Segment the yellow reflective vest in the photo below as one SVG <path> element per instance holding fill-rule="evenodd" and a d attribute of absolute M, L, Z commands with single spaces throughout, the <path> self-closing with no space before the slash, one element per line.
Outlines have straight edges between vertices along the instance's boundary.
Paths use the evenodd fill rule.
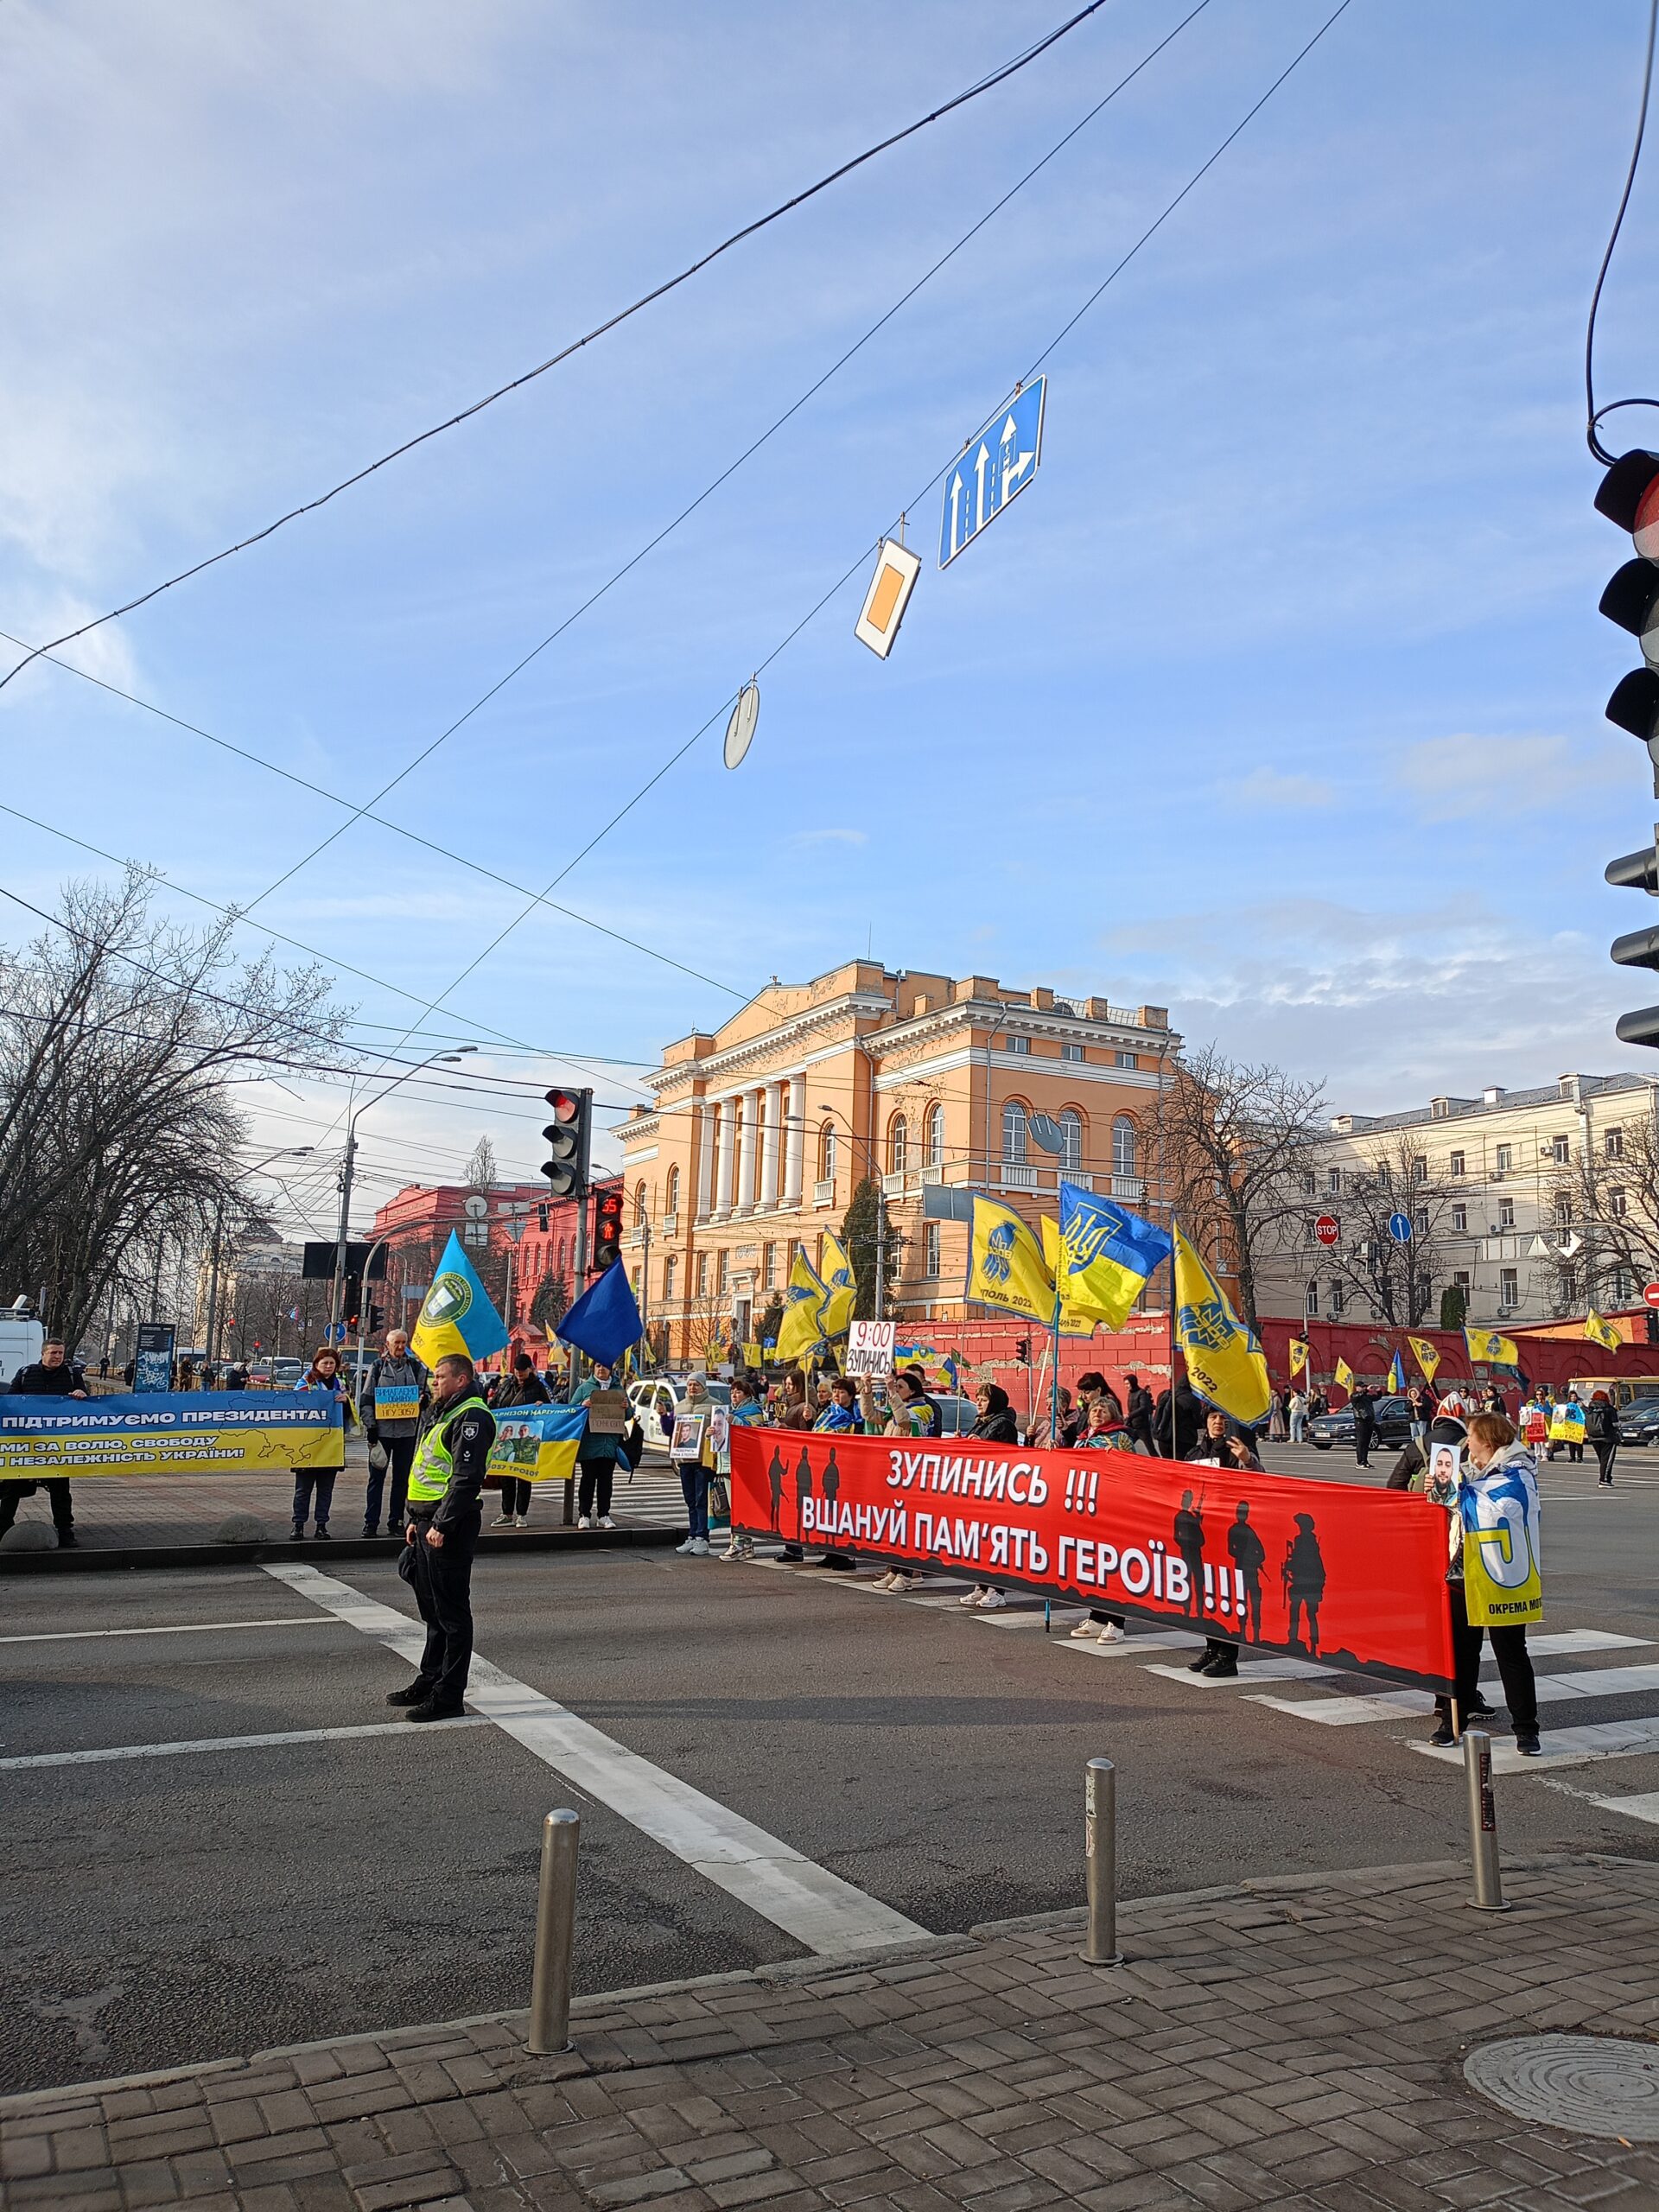
<path fill-rule="evenodd" d="M 410 1505 L 432 1503 L 442 1498 L 448 1488 L 454 1465 L 448 1440 L 450 1427 L 466 1413 L 474 1408 L 489 1412 L 484 1397 L 474 1391 L 433 1421 L 420 1440 L 410 1470 L 406 1498 Z"/>

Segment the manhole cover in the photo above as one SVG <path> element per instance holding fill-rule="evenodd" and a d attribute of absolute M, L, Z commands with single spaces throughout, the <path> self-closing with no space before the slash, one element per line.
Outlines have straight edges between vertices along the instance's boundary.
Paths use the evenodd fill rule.
<path fill-rule="evenodd" d="M 1659 2141 L 1659 2044 L 1607 2037 L 1550 2034 L 1497 2041 L 1479 2047 L 1466 2059 L 1464 2072 L 1471 2087 L 1519 2118 L 1573 2132 L 1630 2141 Z"/>

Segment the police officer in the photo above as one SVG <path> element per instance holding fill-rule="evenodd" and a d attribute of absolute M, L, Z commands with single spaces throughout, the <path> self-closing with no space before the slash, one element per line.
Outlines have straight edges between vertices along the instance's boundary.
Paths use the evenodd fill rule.
<path fill-rule="evenodd" d="M 469 1578 L 480 1524 L 480 1497 L 497 1429 L 467 1357 L 454 1353 L 439 1359 L 433 1372 L 433 1402 L 429 1421 L 416 1447 L 407 1491 L 407 1574 L 428 1631 L 419 1672 L 410 1686 L 389 1694 L 388 1704 L 409 1707 L 408 1719 L 423 1722 L 459 1716 L 463 1707 L 474 1637 Z"/>

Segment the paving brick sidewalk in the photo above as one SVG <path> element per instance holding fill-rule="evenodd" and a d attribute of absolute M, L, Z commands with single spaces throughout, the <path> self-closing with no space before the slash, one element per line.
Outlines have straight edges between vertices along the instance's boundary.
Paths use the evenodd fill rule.
<path fill-rule="evenodd" d="M 184 2201 L 196 2212 L 464 2212 L 710 2211 L 757 2204 L 781 2212 L 860 2207 L 874 2212 L 1018 2212 L 1049 2205 L 1446 2212 L 1476 2206 L 1554 2212 L 1605 2203 L 1637 2212 L 1659 2204 L 1659 2150 L 1525 2126 L 1470 2092 L 1460 2070 L 1469 2047 L 1503 2035 L 1549 2028 L 1649 2037 L 1659 2010 L 1659 1866 L 1582 1856 L 1519 1862 L 1508 1873 L 1517 1910 L 1496 1919 L 1465 1910 L 1466 1874 L 1446 1865 L 1262 1882 L 1127 1906 L 1119 1918 L 1127 1967 L 1102 1973 L 1079 1964 L 1080 1915 L 1003 1924 L 849 1966 L 812 1962 L 580 2003 L 575 2056 L 537 2062 L 522 2053 L 522 2015 L 410 2030 L 0 2102 L 0 2198 L 8 2212 L 112 2212 Z"/>

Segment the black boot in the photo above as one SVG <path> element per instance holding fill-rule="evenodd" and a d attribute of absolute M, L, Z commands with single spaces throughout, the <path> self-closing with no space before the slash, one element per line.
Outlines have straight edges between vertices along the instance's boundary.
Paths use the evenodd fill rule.
<path fill-rule="evenodd" d="M 429 1701 L 432 1692 L 432 1685 L 422 1678 L 418 1677 L 404 1688 L 388 1694 L 385 1702 L 394 1707 L 416 1707 Z"/>

